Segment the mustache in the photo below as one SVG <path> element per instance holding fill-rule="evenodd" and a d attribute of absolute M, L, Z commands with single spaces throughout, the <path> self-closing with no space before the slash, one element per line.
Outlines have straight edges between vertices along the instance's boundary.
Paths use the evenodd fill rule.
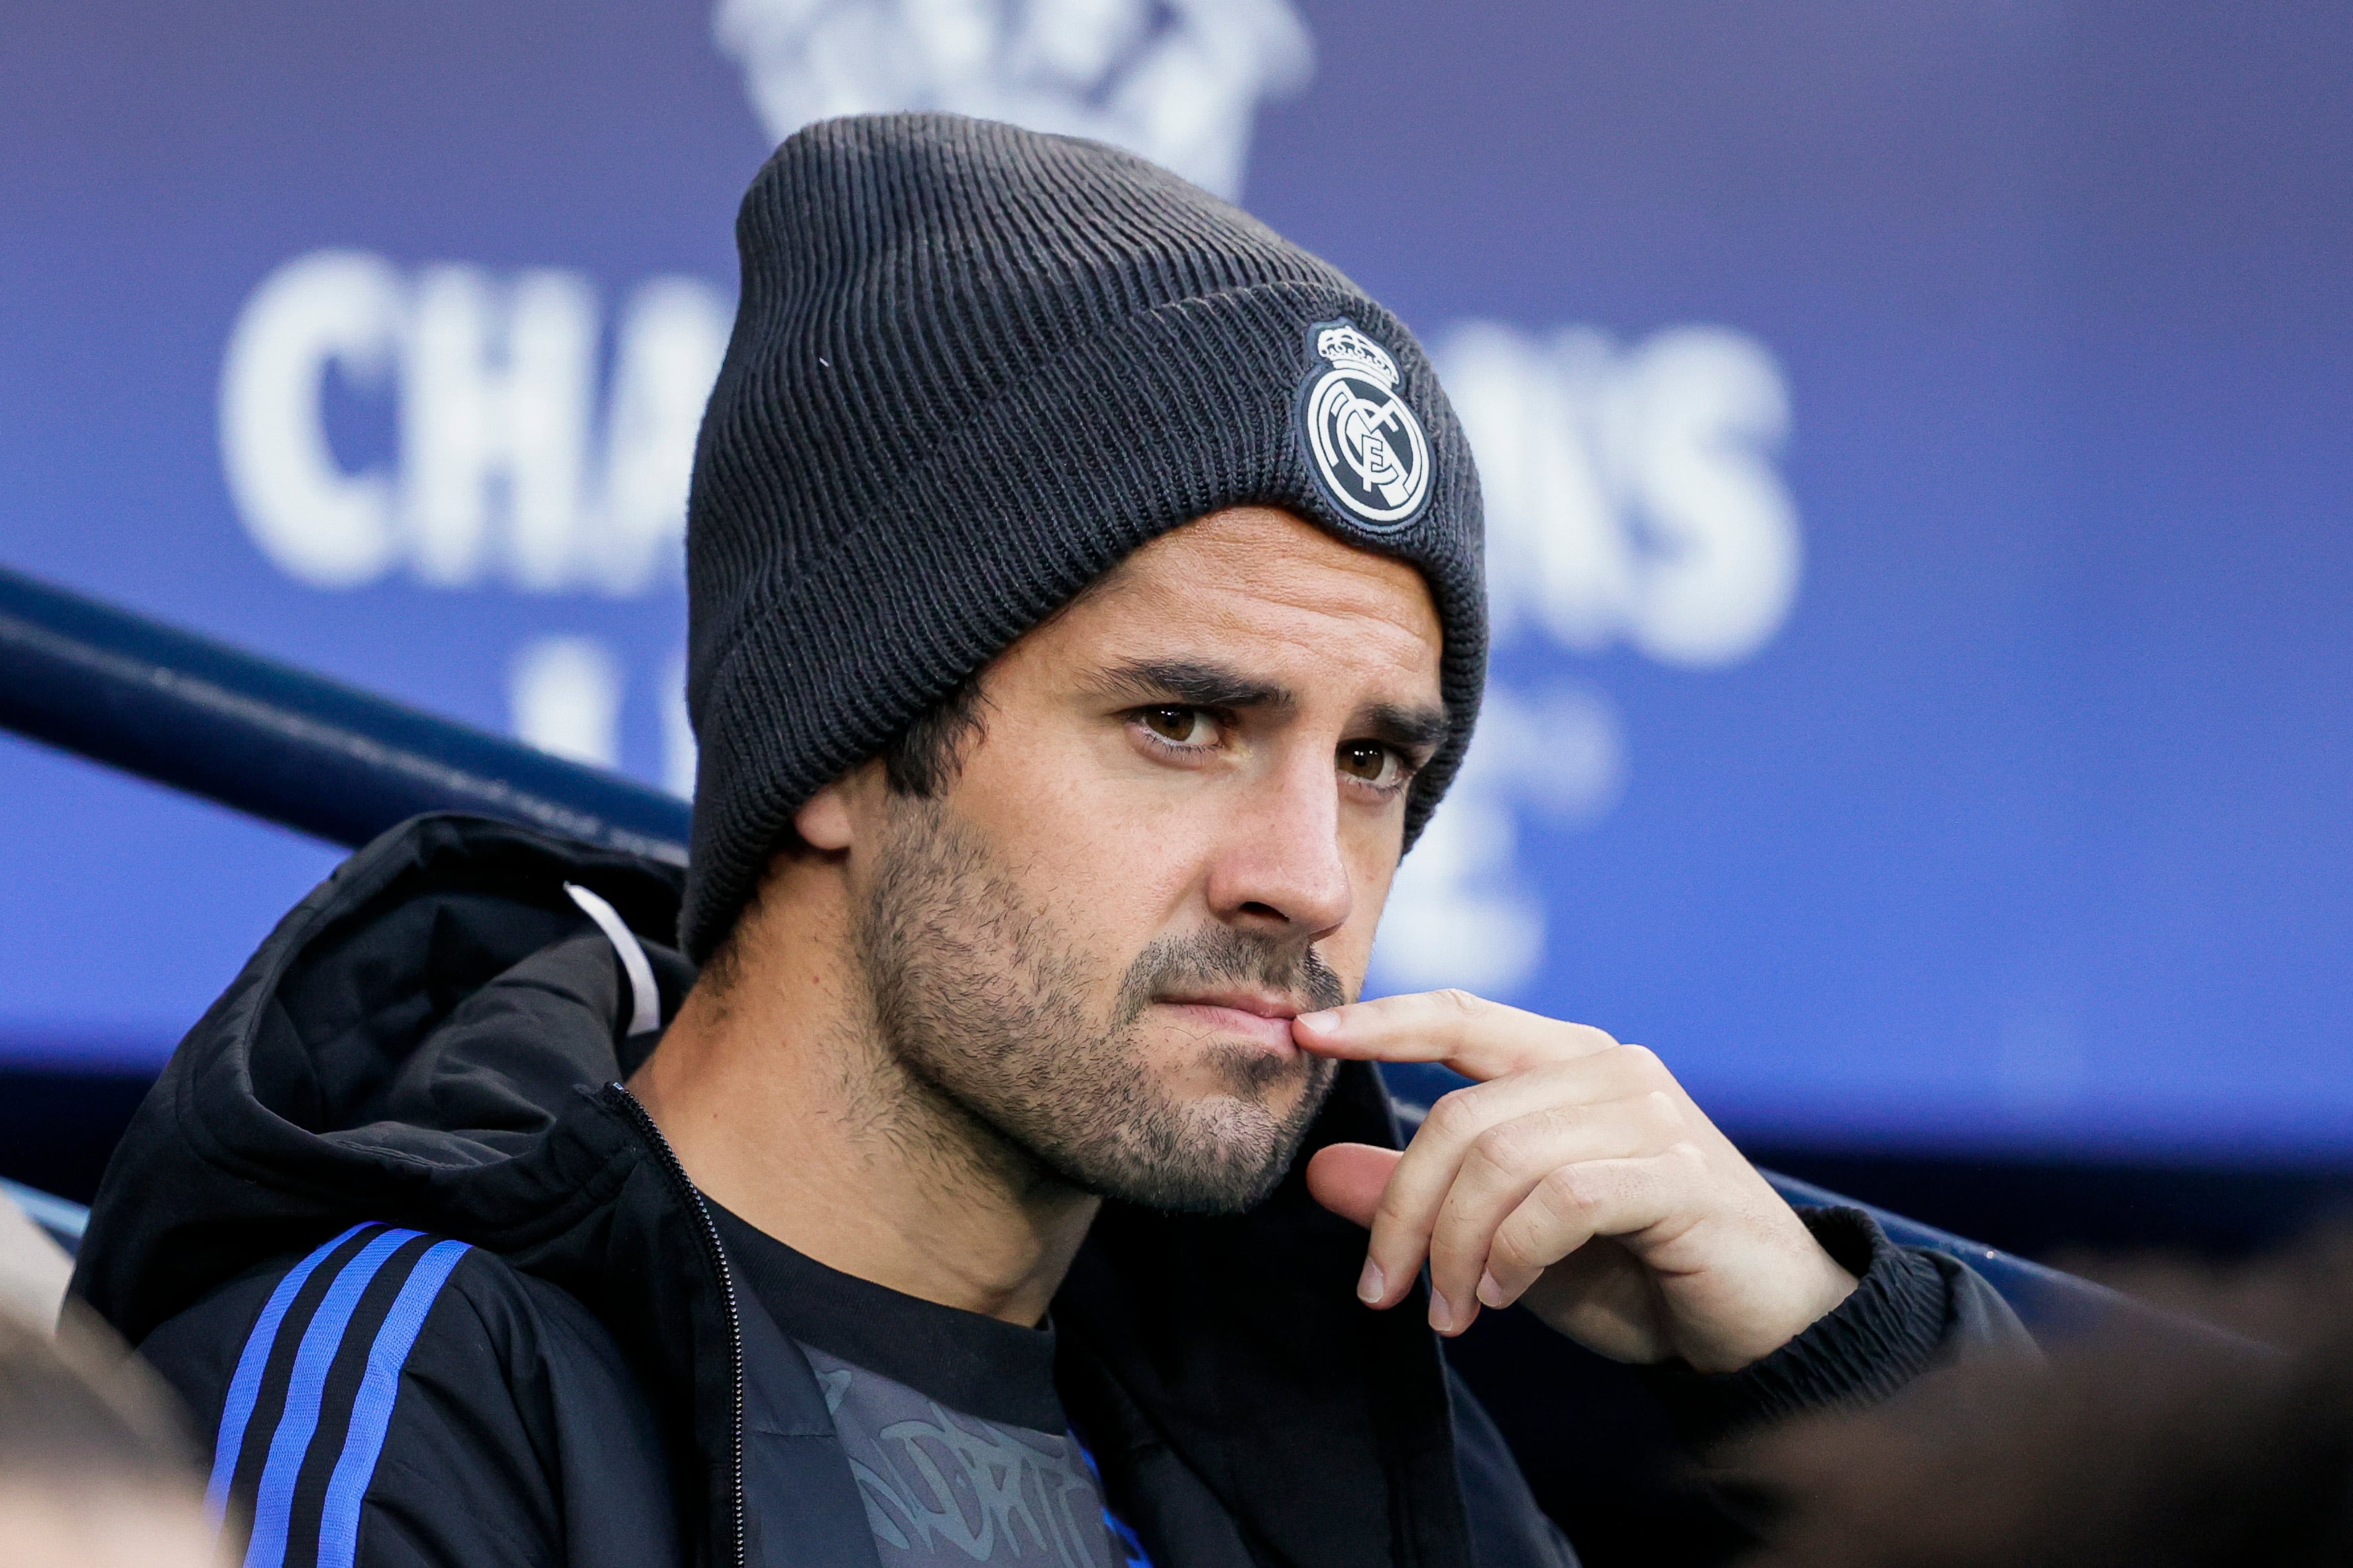
<path fill-rule="evenodd" d="M 1345 983 L 1314 949 L 1244 931 L 1219 927 L 1184 935 L 1159 938 L 1145 947 L 1131 963 L 1121 986 L 1117 1025 L 1133 1022 L 1160 994 L 1224 983 L 1247 984 L 1282 992 L 1303 1012 L 1336 1007 L 1348 1000 Z"/>

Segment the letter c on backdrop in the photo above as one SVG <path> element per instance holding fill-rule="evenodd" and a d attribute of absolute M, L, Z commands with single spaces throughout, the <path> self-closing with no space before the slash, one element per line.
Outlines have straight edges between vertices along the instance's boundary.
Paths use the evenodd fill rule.
<path fill-rule="evenodd" d="M 225 362 L 221 393 L 221 437 L 225 468 L 233 500 L 250 536 L 273 563 L 297 581 L 320 588 L 351 588 L 374 581 L 392 567 L 398 551 L 391 477 L 380 471 L 349 472 L 339 464 L 323 428 L 321 402 L 324 373 L 334 363 L 356 386 L 380 384 L 401 352 L 406 302 L 405 280 L 389 262 L 366 253 L 322 249 L 280 266 L 249 298 L 233 331 Z"/>

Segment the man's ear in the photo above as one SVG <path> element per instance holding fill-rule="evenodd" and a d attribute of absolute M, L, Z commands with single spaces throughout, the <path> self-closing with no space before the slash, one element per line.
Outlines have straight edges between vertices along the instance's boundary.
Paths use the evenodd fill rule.
<path fill-rule="evenodd" d="M 811 848 L 827 853 L 839 853 L 849 849 L 855 837 L 853 817 L 846 794 L 847 780 L 835 780 L 818 790 L 795 814 L 795 827 L 801 840 Z"/>
<path fill-rule="evenodd" d="M 797 811 L 794 820 L 797 833 L 804 845 L 821 853 L 838 854 L 851 848 L 864 822 L 870 821 L 877 803 L 875 797 L 888 790 L 881 759 L 869 759 L 820 788 Z"/>

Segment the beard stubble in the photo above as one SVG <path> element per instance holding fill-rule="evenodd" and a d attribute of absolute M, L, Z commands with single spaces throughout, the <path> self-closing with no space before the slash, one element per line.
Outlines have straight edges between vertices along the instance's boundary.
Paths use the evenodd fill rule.
<path fill-rule="evenodd" d="M 1202 1100 L 1185 1101 L 1157 1078 L 1135 1026 L 1156 996 L 1234 984 L 1273 988 L 1296 998 L 1303 1012 L 1345 1002 L 1345 985 L 1312 948 L 1222 926 L 1153 942 L 1131 962 L 1104 1010 L 1090 1006 L 1103 986 L 1083 949 L 994 859 L 977 835 L 933 801 L 906 800 L 897 805 L 856 931 L 883 1047 L 904 1073 L 1054 1177 L 1088 1193 L 1167 1212 L 1234 1213 L 1255 1205 L 1278 1185 L 1332 1086 L 1336 1062 L 1230 1043 L 1206 1045 L 1198 1059 L 1218 1087 Z M 1297 1091 L 1288 1109 L 1275 1110 L 1287 1087 Z"/>

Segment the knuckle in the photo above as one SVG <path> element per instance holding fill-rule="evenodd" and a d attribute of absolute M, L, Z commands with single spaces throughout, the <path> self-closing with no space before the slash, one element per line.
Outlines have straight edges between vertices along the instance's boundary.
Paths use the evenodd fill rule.
<path fill-rule="evenodd" d="M 1430 994 L 1440 1017 L 1438 1026 L 1455 1037 L 1477 1022 L 1490 1008 L 1490 1005 L 1472 994 L 1459 988 L 1449 987 Z"/>
<path fill-rule="evenodd" d="M 1434 1129 L 1442 1136 L 1450 1140 L 1468 1139 L 1477 1134 L 1482 1119 L 1481 1110 L 1469 1089 L 1452 1090 L 1442 1096 L 1433 1104 L 1424 1126 Z"/>
<path fill-rule="evenodd" d="M 1620 1069 L 1639 1084 L 1650 1084 L 1662 1088 L 1673 1083 L 1672 1076 L 1658 1055 L 1648 1047 L 1638 1045 L 1620 1045 L 1613 1047 L 1613 1054 Z"/>
<path fill-rule="evenodd" d="M 1529 1131 L 1515 1122 L 1506 1122 L 1489 1128 L 1472 1140 L 1467 1155 L 1499 1172 L 1508 1173 L 1522 1167 L 1528 1159 Z"/>
<path fill-rule="evenodd" d="M 1489 1261 L 1491 1270 L 1516 1273 L 1540 1269 L 1550 1260 L 1539 1258 L 1534 1239 L 1524 1226 L 1508 1224 L 1499 1230 L 1490 1249 Z"/>
<path fill-rule="evenodd" d="M 1538 1190 L 1549 1209 L 1564 1217 L 1578 1217 L 1589 1213 L 1597 1204 L 1599 1195 L 1590 1181 L 1575 1166 L 1566 1166 L 1551 1172 L 1540 1184 Z"/>
<path fill-rule="evenodd" d="M 1638 1044 L 1621 1044 L 1614 1048 L 1622 1054 L 1620 1059 L 1637 1070 L 1647 1073 L 1664 1073 L 1664 1065 L 1652 1048 Z"/>

